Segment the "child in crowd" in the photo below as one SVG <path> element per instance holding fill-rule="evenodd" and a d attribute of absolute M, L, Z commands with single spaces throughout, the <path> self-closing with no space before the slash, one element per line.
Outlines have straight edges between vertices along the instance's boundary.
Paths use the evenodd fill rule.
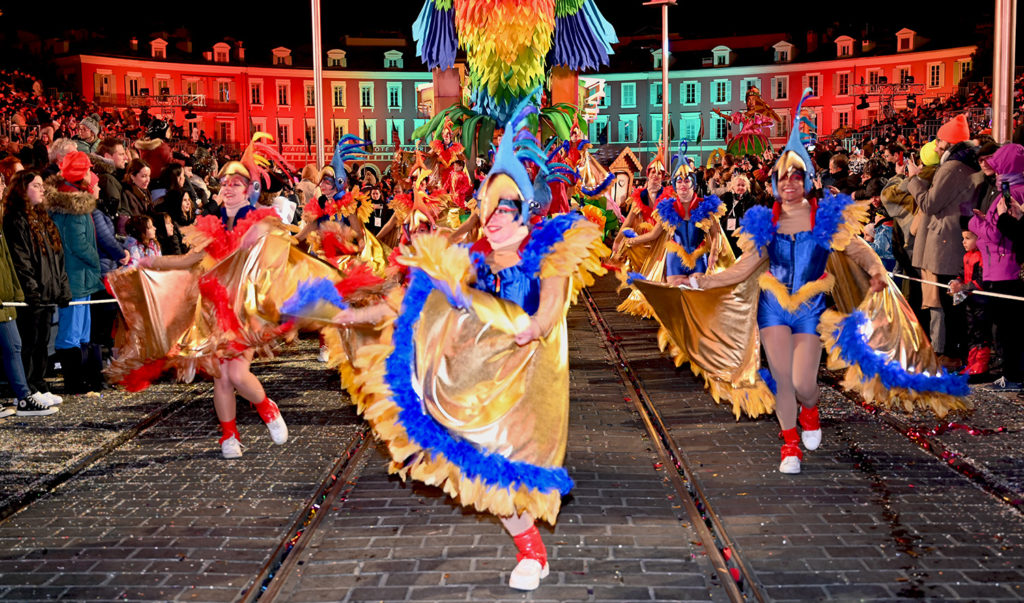
<path fill-rule="evenodd" d="M 129 219 L 126 229 L 128 236 L 125 241 L 125 245 L 131 256 L 130 266 L 137 266 L 143 257 L 158 257 L 162 255 L 156 229 L 151 218 L 145 215 L 138 215 Z"/>
<path fill-rule="evenodd" d="M 969 348 L 967 368 L 970 382 L 975 383 L 988 381 L 992 342 L 992 325 L 986 311 L 984 298 L 969 294 L 974 291 L 982 289 L 983 275 L 983 258 L 978 246 L 978 236 L 969 230 L 963 230 L 962 237 L 965 254 L 963 260 L 963 272 L 959 278 L 950 283 L 950 292 L 954 297 L 954 304 L 965 303 L 968 328 L 968 342 Z"/>

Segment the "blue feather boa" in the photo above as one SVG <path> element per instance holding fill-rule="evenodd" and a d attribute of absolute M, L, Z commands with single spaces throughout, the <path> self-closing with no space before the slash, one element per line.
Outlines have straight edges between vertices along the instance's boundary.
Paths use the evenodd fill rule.
<path fill-rule="evenodd" d="M 856 310 L 840 322 L 833 334 L 842 359 L 849 364 L 858 365 L 866 380 L 877 376 L 886 388 L 901 388 L 918 392 L 933 392 L 957 396 L 966 396 L 970 392 L 966 375 L 949 373 L 942 369 L 939 375 L 930 375 L 908 372 L 897 362 L 887 360 L 885 356 L 871 348 L 862 335 L 862 330 L 869 321 L 862 311 Z"/>
<path fill-rule="evenodd" d="M 773 395 L 777 395 L 777 384 L 773 376 L 768 368 L 763 367 L 759 369 L 758 373 L 760 377 L 765 383 L 768 388 Z"/>
<path fill-rule="evenodd" d="M 827 192 L 825 197 L 818 205 L 815 215 L 815 222 L 812 232 L 812 237 L 816 244 L 825 249 L 830 249 L 833 237 L 844 222 L 844 211 L 855 201 L 847 194 L 833 195 Z"/>
<path fill-rule="evenodd" d="M 404 298 L 401 312 L 394 325 L 394 351 L 387 357 L 385 379 L 400 410 L 398 419 L 411 440 L 425 450 L 427 454 L 438 453 L 457 466 L 468 479 L 478 479 L 488 487 L 517 488 L 521 485 L 546 493 L 556 490 L 564 495 L 572 489 L 573 483 L 565 468 L 546 468 L 519 461 L 512 461 L 501 455 L 482 451 L 470 443 L 455 438 L 423 410 L 422 401 L 413 386 L 414 332 L 426 300 L 437 285 L 422 271 L 414 268 L 411 272 L 411 281 Z M 584 218 L 578 214 L 566 214 L 545 221 L 539 226 L 522 254 L 521 263 L 530 274 L 539 273 L 541 260 L 575 223 Z"/>
<path fill-rule="evenodd" d="M 773 221 L 773 214 L 770 208 L 758 205 L 750 208 L 744 214 L 740 221 L 740 232 L 750 236 L 754 244 L 755 248 L 759 249 L 769 244 L 772 240 L 776 231 L 776 226 Z"/>
<path fill-rule="evenodd" d="M 344 301 L 332 282 L 324 278 L 316 278 L 299 283 L 296 292 L 281 306 L 281 313 L 288 315 L 302 315 L 311 307 L 319 303 L 324 302 L 335 306 L 341 309 L 347 309 L 348 305 Z"/>
<path fill-rule="evenodd" d="M 657 210 L 660 217 L 666 224 L 678 230 L 684 227 L 687 221 L 679 214 L 675 207 L 675 197 L 666 197 L 657 204 Z M 717 212 L 722 202 L 716 195 L 710 195 L 705 198 L 691 211 L 689 221 L 693 223 L 698 223 Z"/>
<path fill-rule="evenodd" d="M 621 234 L 626 238 L 634 238 L 638 236 L 636 232 L 632 229 L 631 228 L 627 228 L 623 230 L 622 230 Z"/>
<path fill-rule="evenodd" d="M 646 281 L 646 276 L 641 273 L 631 271 L 627 271 L 627 285 L 632 285 L 634 281 L 639 280 Z"/>

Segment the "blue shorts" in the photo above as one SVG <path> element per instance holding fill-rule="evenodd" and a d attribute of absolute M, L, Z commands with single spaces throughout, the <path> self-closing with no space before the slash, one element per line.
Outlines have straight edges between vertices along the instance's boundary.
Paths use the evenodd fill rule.
<path fill-rule="evenodd" d="M 665 260 L 665 276 L 688 276 L 697 273 L 703 273 L 707 272 L 707 253 L 697 259 L 693 268 L 686 266 L 675 252 L 667 252 Z"/>
<path fill-rule="evenodd" d="M 759 329 L 776 326 L 788 326 L 793 334 L 818 334 L 819 319 L 826 308 L 824 293 L 819 294 L 802 304 L 794 313 L 783 308 L 779 303 L 775 295 L 768 291 L 762 290 L 759 297 L 758 312 L 758 325 Z"/>

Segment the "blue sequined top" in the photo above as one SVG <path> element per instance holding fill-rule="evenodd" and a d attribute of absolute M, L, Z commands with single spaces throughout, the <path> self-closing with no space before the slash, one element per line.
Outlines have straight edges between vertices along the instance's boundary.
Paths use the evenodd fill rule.
<path fill-rule="evenodd" d="M 789 235 L 775 233 L 768 247 L 770 273 L 792 293 L 801 288 L 804 284 L 818 280 L 824 275 L 828 258 L 831 252 L 830 248 L 824 248 L 819 244 L 811 230 Z"/>

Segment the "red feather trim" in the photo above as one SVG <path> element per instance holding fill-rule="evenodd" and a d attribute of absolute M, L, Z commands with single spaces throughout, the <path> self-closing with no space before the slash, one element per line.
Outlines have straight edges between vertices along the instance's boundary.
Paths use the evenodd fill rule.
<path fill-rule="evenodd" d="M 194 229 L 212 241 L 205 247 L 205 251 L 217 260 L 224 258 L 237 248 L 238 243 L 237 238 L 232 232 L 225 229 L 220 217 L 209 215 L 197 217 L 193 225 Z"/>
<path fill-rule="evenodd" d="M 302 219 L 307 222 L 311 222 L 320 218 L 324 213 L 323 209 L 321 208 L 317 199 L 312 199 L 306 203 L 302 211 Z"/>
<path fill-rule="evenodd" d="M 351 244 L 337 233 L 332 231 L 325 231 L 321 235 L 321 248 L 327 258 L 332 260 L 340 256 L 356 254 L 359 250 L 358 247 Z"/>
<path fill-rule="evenodd" d="M 207 274 L 202 277 L 199 282 L 200 293 L 205 300 L 213 304 L 219 328 L 226 332 L 235 332 L 241 329 L 241 325 L 229 299 L 227 290 L 213 274 Z"/>
<path fill-rule="evenodd" d="M 377 286 L 384 283 L 384 279 L 379 277 L 374 274 L 368 265 L 360 263 L 355 265 L 347 273 L 343 279 L 335 285 L 335 287 L 344 300 L 361 288 Z"/>
<path fill-rule="evenodd" d="M 231 232 L 236 236 L 235 244 L 237 249 L 238 242 L 252 226 L 268 218 L 280 219 L 274 208 L 262 208 L 257 210 L 249 212 L 243 219 L 236 223 Z"/>
<path fill-rule="evenodd" d="M 129 372 L 121 381 L 121 385 L 129 392 L 139 392 L 149 387 L 153 381 L 161 375 L 165 368 L 166 360 L 162 358 L 145 364 L 140 367 Z"/>

